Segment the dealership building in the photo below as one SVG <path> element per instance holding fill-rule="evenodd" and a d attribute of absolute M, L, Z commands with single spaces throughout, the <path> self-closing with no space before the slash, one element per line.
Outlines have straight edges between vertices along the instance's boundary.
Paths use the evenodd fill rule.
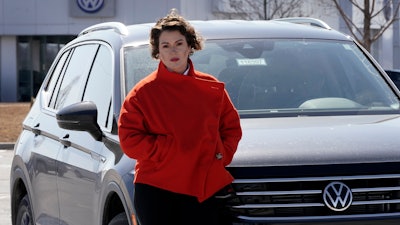
<path fill-rule="evenodd" d="M 182 15 L 189 19 L 210 19 L 208 12 L 210 12 L 210 1 L 182 0 L 148 0 L 144 1 L 140 0 L 25 0 L 0 0 L 0 102 L 9 102 L 30 101 L 35 95 L 41 83 L 58 51 L 69 41 L 73 39 L 83 29 L 96 23 L 116 21 L 128 24 L 144 22 L 154 22 L 159 18 L 167 14 L 171 8 L 177 8 Z"/>
<path fill-rule="evenodd" d="M 177 8 L 180 14 L 188 19 L 205 20 L 224 18 L 230 18 L 234 13 L 231 2 L 239 2 L 235 0 L 150 0 L 28 0 L 0 0 L 0 102 L 19 102 L 30 101 L 36 94 L 58 51 L 68 42 L 74 38 L 83 29 L 97 23 L 115 21 L 127 24 L 146 22 L 154 22 L 165 15 L 173 8 Z M 393 31 L 389 29 L 388 34 L 378 41 L 373 50 L 373 54 L 384 67 L 392 68 L 396 50 L 399 44 L 393 41 Z M 334 28 L 345 31 L 343 24 L 336 13 L 328 17 L 326 13 L 320 15 L 314 14 L 310 15 L 324 20 Z M 348 4 L 347 10 L 352 10 Z M 314 0 L 306 0 L 311 3 Z"/>

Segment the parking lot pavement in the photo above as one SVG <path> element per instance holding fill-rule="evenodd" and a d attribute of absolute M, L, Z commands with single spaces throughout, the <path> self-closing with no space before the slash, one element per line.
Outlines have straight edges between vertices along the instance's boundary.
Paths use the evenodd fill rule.
<path fill-rule="evenodd" d="M 13 153 L 13 151 L 11 150 L 4 150 L 0 149 L 0 224 L 3 225 L 11 225 L 11 220 L 10 199 L 10 191 L 9 178 Z"/>

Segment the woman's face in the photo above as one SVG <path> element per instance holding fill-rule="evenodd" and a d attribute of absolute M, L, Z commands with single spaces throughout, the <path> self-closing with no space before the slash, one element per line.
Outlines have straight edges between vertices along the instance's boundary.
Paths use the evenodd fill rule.
<path fill-rule="evenodd" d="M 188 60 L 189 55 L 191 51 L 191 49 L 187 43 L 185 36 L 178 31 L 163 31 L 159 38 L 159 59 L 162 61 L 169 71 L 183 74 L 187 68 Z"/>

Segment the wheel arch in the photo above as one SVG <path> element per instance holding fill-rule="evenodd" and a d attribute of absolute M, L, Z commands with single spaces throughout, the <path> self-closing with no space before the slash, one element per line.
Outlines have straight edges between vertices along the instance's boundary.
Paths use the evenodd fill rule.
<path fill-rule="evenodd" d="M 114 217 L 120 213 L 125 212 L 126 212 L 124 205 L 119 195 L 115 192 L 110 192 L 106 198 L 104 205 L 104 209 L 102 219 L 102 223 L 103 225 L 107 225 Z"/>
<path fill-rule="evenodd" d="M 130 183 L 119 179 L 119 183 L 115 180 L 111 181 L 107 184 L 105 189 L 103 189 L 103 194 L 100 196 L 104 196 L 102 200 L 102 207 L 100 216 L 102 225 L 107 225 L 114 217 L 120 213 L 125 212 L 128 219 L 130 225 L 135 224 L 135 221 L 132 221 L 132 215 L 134 215 L 133 202 L 133 183 Z M 128 188 L 132 189 L 132 190 L 128 190 Z"/>
<path fill-rule="evenodd" d="M 31 204 L 33 206 L 33 202 L 31 196 L 32 196 L 29 190 L 31 190 L 28 181 L 26 178 L 24 171 L 17 163 L 18 159 L 16 156 L 13 161 L 13 162 L 10 179 L 10 198 L 11 214 L 11 218 L 12 224 L 15 224 L 19 205 L 24 196 L 27 195 Z M 35 218 L 34 207 L 31 207 L 32 213 L 33 218 Z"/>

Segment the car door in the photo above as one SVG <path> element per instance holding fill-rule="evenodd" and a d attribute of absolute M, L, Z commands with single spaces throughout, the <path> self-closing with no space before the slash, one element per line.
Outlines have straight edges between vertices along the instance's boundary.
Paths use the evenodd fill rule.
<path fill-rule="evenodd" d="M 60 205 L 60 218 L 67 224 L 94 224 L 99 218 L 98 213 L 99 198 L 101 183 L 101 176 L 100 165 L 105 163 L 105 159 L 102 155 L 102 152 L 105 147 L 103 142 L 95 140 L 88 132 L 80 131 L 64 130 L 61 138 L 61 142 L 64 146 L 58 158 L 59 166 L 59 170 L 65 170 L 65 173 L 59 173 L 58 182 Z M 83 89 L 78 91 L 81 95 L 79 96 L 79 101 L 91 101 L 96 104 L 98 111 L 98 123 L 102 129 L 107 129 L 111 101 L 112 75 L 112 54 L 109 48 L 104 45 L 100 45 L 96 50 L 94 57 L 85 55 L 89 53 L 86 49 L 83 58 L 91 58 L 94 62 L 88 62 L 91 66 L 88 72 L 89 76 L 85 80 L 84 85 L 78 85 Z M 77 66 L 72 64 L 72 59 L 69 66 Z"/>
<path fill-rule="evenodd" d="M 59 224 L 59 205 L 57 187 L 57 158 L 61 150 L 61 146 L 58 138 L 62 131 L 57 125 L 54 111 L 50 106 L 51 99 L 55 94 L 59 82 L 62 78 L 66 62 L 68 61 L 70 51 L 65 51 L 57 60 L 50 72 L 51 76 L 45 81 L 44 86 L 37 95 L 36 103 L 26 119 L 26 129 L 31 131 L 32 149 L 23 155 L 29 160 L 27 164 L 29 171 L 34 171 L 30 174 L 31 186 L 31 199 L 34 209 L 35 221 L 39 224 L 44 224 L 50 222 L 53 224 Z"/>

